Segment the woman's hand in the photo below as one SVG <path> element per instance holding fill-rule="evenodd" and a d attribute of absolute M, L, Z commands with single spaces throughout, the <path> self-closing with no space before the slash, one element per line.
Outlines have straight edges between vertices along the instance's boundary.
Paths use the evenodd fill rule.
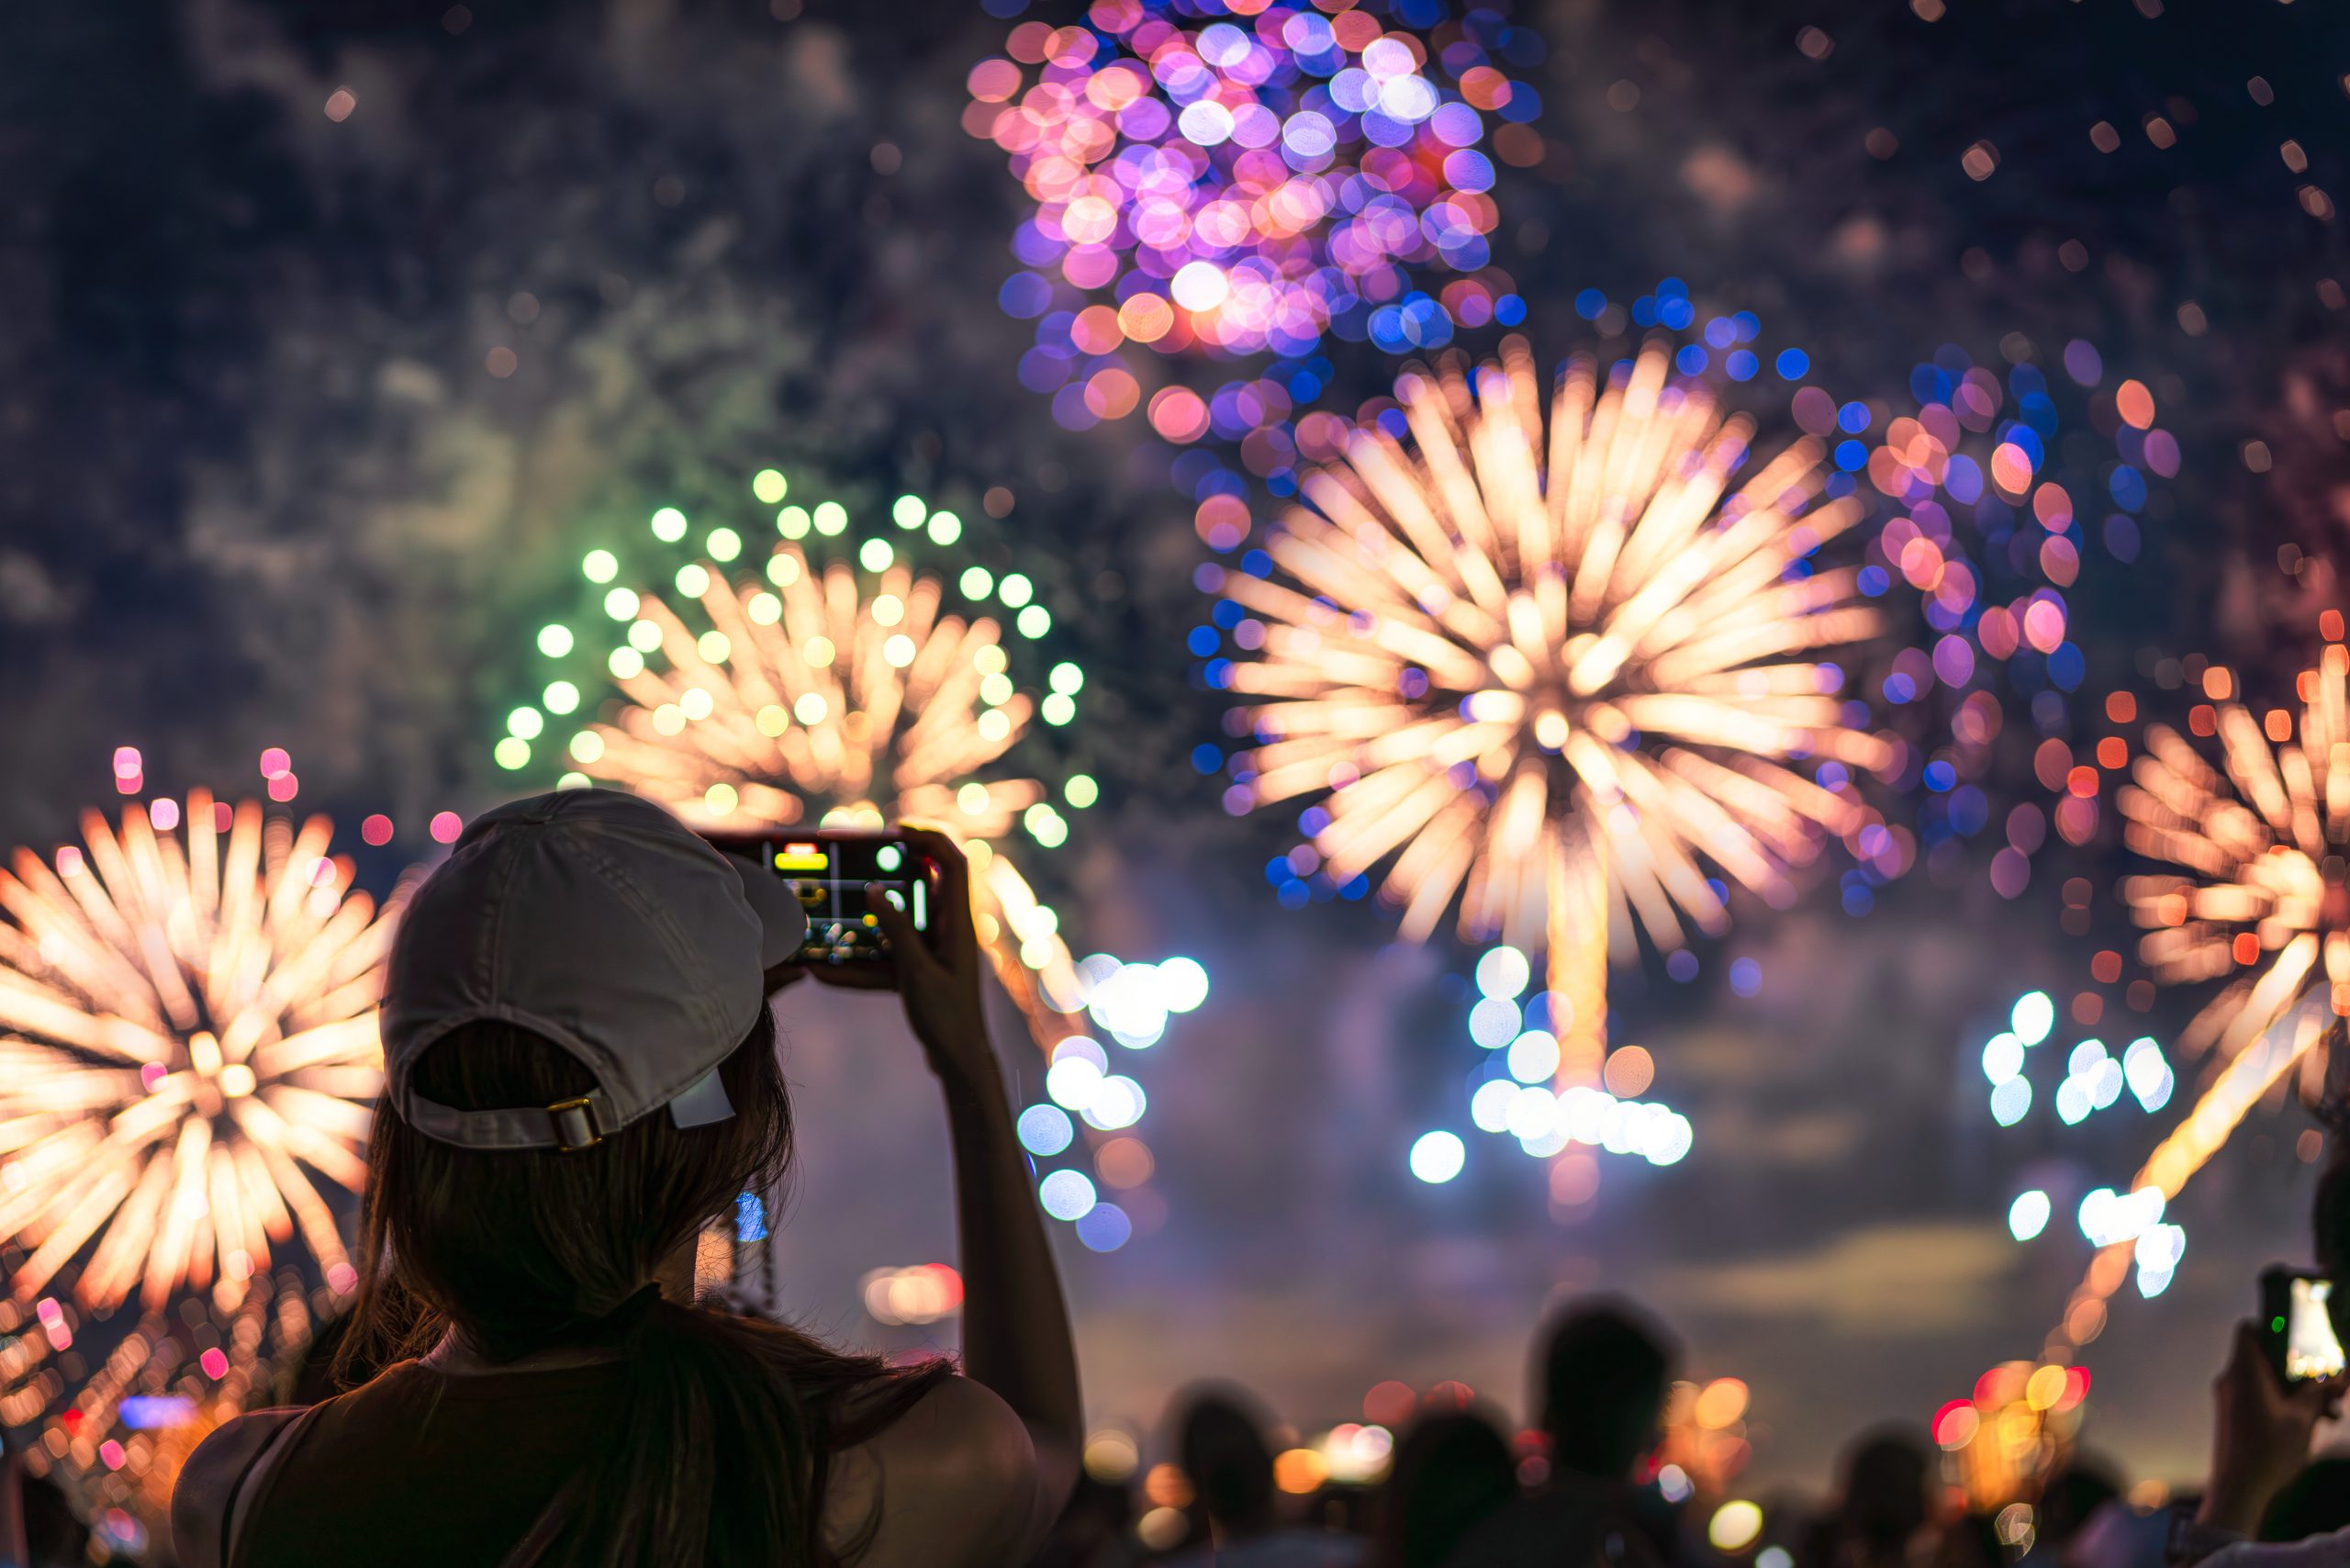
<path fill-rule="evenodd" d="M 909 913 L 890 902 L 878 886 L 867 886 L 868 908 L 888 944 L 881 964 L 786 965 L 767 976 L 771 992 L 804 976 L 841 989 L 896 989 L 903 1000 L 909 1023 L 934 1072 L 950 1091 L 967 1093 L 999 1081 L 995 1058 L 985 1030 L 981 983 L 986 963 L 979 949 L 973 918 L 968 862 L 954 838 L 939 830 L 901 825 L 897 832 L 915 855 L 935 866 L 938 872 L 930 933 L 916 932 Z"/>
<path fill-rule="evenodd" d="M 2340 1380 L 2310 1380 L 2286 1384 L 2272 1367 L 2260 1328 L 2249 1319 L 2238 1323 L 2229 1361 L 2214 1382 L 2215 1417 L 2211 1473 L 2199 1517 L 2203 1523 L 2249 1535 L 2255 1532 L 2266 1509 L 2277 1492 L 2307 1465 L 2314 1426 L 2341 1396 Z"/>

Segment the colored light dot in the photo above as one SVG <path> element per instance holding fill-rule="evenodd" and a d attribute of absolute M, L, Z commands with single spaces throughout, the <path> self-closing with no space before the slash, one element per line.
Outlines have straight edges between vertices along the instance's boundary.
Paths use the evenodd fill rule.
<path fill-rule="evenodd" d="M 1094 1206 L 1097 1200 L 1093 1183 L 1082 1172 L 1061 1169 L 1047 1174 L 1039 1184 L 1039 1198 L 1044 1210 L 1055 1218 L 1072 1222 L 1081 1217 Z"/>
<path fill-rule="evenodd" d="M 632 590 L 624 587 L 617 587 L 609 591 L 603 601 L 603 607 L 608 616 L 614 621 L 625 622 L 634 620 L 640 606 L 639 596 Z"/>
<path fill-rule="evenodd" d="M 282 803 L 291 801 L 298 791 L 298 781 L 296 774 L 289 770 L 268 779 L 264 790 L 271 801 Z"/>
<path fill-rule="evenodd" d="M 1072 777 L 1064 787 L 1065 798 L 1071 806 L 1078 809 L 1086 809 L 1096 803 L 1099 798 L 1098 783 L 1089 775 L 1080 774 Z"/>
<path fill-rule="evenodd" d="M 918 647 L 911 637 L 899 633 L 891 636 L 885 641 L 882 651 L 885 662 L 896 668 L 904 668 L 910 666 L 918 654 Z"/>
<path fill-rule="evenodd" d="M 2009 1223 L 2011 1234 L 2019 1242 L 2031 1240 L 2042 1234 L 2051 1216 L 2052 1204 L 2047 1193 L 2035 1189 L 2020 1193 L 2010 1205 Z"/>
<path fill-rule="evenodd" d="M 928 537 L 938 545 L 950 545 L 958 541 L 963 532 L 962 524 L 958 517 L 951 511 L 940 511 L 931 516 L 927 528 Z"/>
<path fill-rule="evenodd" d="M 607 658 L 607 668 L 615 678 L 625 681 L 635 678 L 643 672 L 645 665 L 643 655 L 631 646 L 622 646 L 613 651 Z"/>
<path fill-rule="evenodd" d="M 774 704 L 761 706 L 755 717 L 755 725 L 759 733 L 771 738 L 782 734 L 789 726 L 789 715 L 781 706 Z"/>
<path fill-rule="evenodd" d="M 733 562 L 740 555 L 743 544 L 740 533 L 730 528 L 722 527 L 713 530 L 707 538 L 706 551 L 712 559 L 722 563 Z"/>
<path fill-rule="evenodd" d="M 289 754 L 283 748 L 272 746 L 263 751 L 258 759 L 259 771 L 264 778 L 273 778 L 286 773 L 291 767 Z M 133 771 L 138 769 L 138 755 L 134 749 L 130 754 L 130 765 Z M 121 758 L 118 753 L 118 771 L 121 770 Z"/>
<path fill-rule="evenodd" d="M 1726 1501 L 1714 1514 L 1707 1528 L 1707 1539 L 1718 1551 L 1736 1553 L 1751 1544 L 1762 1530 L 1764 1520 L 1762 1508 L 1751 1500 Z"/>
<path fill-rule="evenodd" d="M 806 537 L 811 531 L 811 521 L 809 512 L 803 508 L 793 505 L 782 508 L 778 514 L 777 524 L 779 533 L 788 540 L 798 540 Z"/>
<path fill-rule="evenodd" d="M 887 569 L 894 560 L 894 551 L 887 541 L 876 538 L 867 541 L 859 548 L 858 560 L 861 566 L 867 571 L 878 573 Z"/>
<path fill-rule="evenodd" d="M 704 633 L 697 640 L 697 651 L 705 661 L 713 665 L 723 664 L 731 655 L 731 641 L 721 632 L 712 630 Z"/>
<path fill-rule="evenodd" d="M 1053 666 L 1048 676 L 1047 684 L 1054 692 L 1074 693 L 1082 689 L 1084 681 L 1083 671 L 1073 663 L 1063 662 Z"/>
<path fill-rule="evenodd" d="M 1075 719 L 1075 705 L 1073 700 L 1062 693 L 1051 693 L 1042 700 L 1038 708 L 1039 715 L 1046 724 L 1057 727 L 1067 725 Z"/>
<path fill-rule="evenodd" d="M 627 635 L 628 644 L 640 654 L 649 654 L 659 649 L 662 640 L 661 628 L 651 620 L 639 620 L 631 624 Z"/>
<path fill-rule="evenodd" d="M 444 811 L 432 815 L 429 824 L 430 836 L 437 843 L 446 844 L 454 842 L 461 834 L 464 822 L 455 812 Z"/>
<path fill-rule="evenodd" d="M 919 498 L 909 494 L 899 497 L 891 506 L 891 520 L 901 529 L 912 529 L 922 526 L 928 514 L 926 504 Z"/>
<path fill-rule="evenodd" d="M 773 625 L 779 621 L 781 613 L 781 601 L 775 594 L 762 590 L 751 596 L 745 606 L 746 616 L 755 625 Z"/>
<path fill-rule="evenodd" d="M 697 563 L 690 563 L 677 570 L 674 582 L 680 594 L 689 598 L 699 599 L 710 586 L 711 576 L 707 569 Z"/>
<path fill-rule="evenodd" d="M 515 709 L 509 714 L 508 728 L 510 735 L 524 740 L 535 739 L 543 731 L 543 716 L 534 708 L 525 706 Z"/>
<path fill-rule="evenodd" d="M 560 715 L 566 715 L 576 711 L 580 701 L 580 692 L 574 683 L 565 680 L 558 680 L 549 684 L 542 693 L 542 704 L 549 712 Z"/>
<path fill-rule="evenodd" d="M 605 744 L 601 736 L 592 730 L 583 730 L 574 734 L 569 744 L 569 753 L 573 759 L 584 765 L 591 765 L 600 760 L 605 751 Z"/>
<path fill-rule="evenodd" d="M 965 568 L 958 581 L 959 589 L 967 599 L 976 600 L 987 599 L 994 586 L 991 574 L 984 567 L 974 566 Z"/>
<path fill-rule="evenodd" d="M 371 846 L 381 846 L 393 837 L 394 824 L 388 815 L 375 813 L 364 818 L 361 825 L 361 834 L 364 842 Z"/>
<path fill-rule="evenodd" d="M 573 634 L 568 627 L 559 624 L 550 624 L 542 628 L 537 636 L 537 644 L 542 654 L 549 657 L 562 657 L 571 653 L 574 645 Z"/>
<path fill-rule="evenodd" d="M 1412 1173 L 1417 1180 L 1429 1184 L 1442 1184 L 1455 1179 L 1465 1166 L 1466 1147 L 1457 1135 L 1448 1131 L 1435 1131 L 1425 1134 L 1415 1142 L 1410 1151 L 1409 1165 Z"/>
<path fill-rule="evenodd" d="M 1481 995 L 1512 1000 L 1523 992 L 1530 979 L 1530 965 L 1526 956 L 1512 946 L 1496 946 L 1481 957 L 1476 967 L 1475 981 Z"/>
<path fill-rule="evenodd" d="M 683 538 L 688 529 L 688 520 L 683 512 L 673 507 L 666 507 L 655 511 L 650 521 L 651 531 L 656 538 L 666 543 L 676 543 Z"/>
<path fill-rule="evenodd" d="M 1021 634 L 1032 640 L 1043 637 L 1051 628 L 1051 615 L 1043 606 L 1030 603 L 1019 610 L 1015 620 L 1015 627 Z"/>
<path fill-rule="evenodd" d="M 599 584 L 610 583 L 618 575 L 619 564 L 612 552 L 599 548 L 589 552 L 583 557 L 582 571 L 588 581 Z"/>
<path fill-rule="evenodd" d="M 773 505 L 781 501 L 789 491 L 788 479 L 779 470 L 767 467 L 755 475 L 752 481 L 752 491 L 755 499 L 763 504 Z"/>
<path fill-rule="evenodd" d="M 813 725 L 823 722 L 827 711 L 826 700 L 820 694 L 811 692 L 802 694 L 793 704 L 793 714 L 802 725 Z"/>
<path fill-rule="evenodd" d="M 510 771 L 520 769 L 528 764 L 531 755 L 529 743 L 518 737 L 509 735 L 500 740 L 494 748 L 494 759 L 500 767 Z"/>
<path fill-rule="evenodd" d="M 1024 1110 L 1015 1124 L 1021 1144 L 1031 1153 L 1039 1157 L 1054 1157 L 1069 1148 L 1075 1136 L 1073 1125 L 1066 1112 L 1054 1105 L 1038 1103 Z"/>
<path fill-rule="evenodd" d="M 1121 1208 L 1111 1203 L 1098 1203 L 1074 1224 L 1080 1241 L 1091 1250 L 1098 1252 L 1114 1251 L 1131 1238 L 1133 1227 L 1131 1220 Z"/>
<path fill-rule="evenodd" d="M 816 532 L 827 536 L 836 536 L 845 531 L 848 519 L 845 510 L 837 502 L 826 501 L 819 504 L 811 514 L 811 521 Z"/>
<path fill-rule="evenodd" d="M 215 1346 L 207 1349 L 199 1358 L 199 1364 L 206 1374 L 216 1381 L 225 1377 L 229 1368 L 229 1359 L 221 1348 Z"/>
<path fill-rule="evenodd" d="M 703 802 L 705 809 L 713 815 L 723 817 L 732 813 L 739 805 L 739 795 L 734 787 L 727 783 L 720 782 L 711 785 L 705 792 Z"/>
<path fill-rule="evenodd" d="M 1035 596 L 1033 583 L 1023 574 L 1012 573 L 1004 576 L 997 586 L 998 596 L 1004 605 L 1016 609 L 1027 605 Z"/>
<path fill-rule="evenodd" d="M 2034 991 L 2018 999 L 2011 1012 L 2010 1026 L 2016 1036 L 2027 1047 L 2035 1046 L 2047 1038 L 2053 1027 L 2054 1019 L 2054 1003 L 2046 992 Z"/>

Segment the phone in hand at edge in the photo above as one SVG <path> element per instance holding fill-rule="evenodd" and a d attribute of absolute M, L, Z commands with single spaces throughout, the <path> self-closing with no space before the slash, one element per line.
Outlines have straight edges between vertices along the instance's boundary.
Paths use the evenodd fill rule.
<path fill-rule="evenodd" d="M 2339 1375 L 2345 1367 L 2344 1350 L 2335 1333 L 2329 1310 L 2334 1282 L 2315 1273 L 2274 1265 L 2260 1275 L 2260 1322 L 2272 1363 L 2283 1382 L 2288 1384 Z"/>
<path fill-rule="evenodd" d="M 852 965 L 881 962 L 888 946 L 867 906 L 866 886 L 878 885 L 906 910 L 917 933 L 931 930 L 939 891 L 938 867 L 900 834 L 887 830 L 841 829 L 779 829 L 756 832 L 710 832 L 702 835 L 722 851 L 762 865 L 791 887 L 809 917 L 809 932 L 799 957 L 805 964 Z"/>

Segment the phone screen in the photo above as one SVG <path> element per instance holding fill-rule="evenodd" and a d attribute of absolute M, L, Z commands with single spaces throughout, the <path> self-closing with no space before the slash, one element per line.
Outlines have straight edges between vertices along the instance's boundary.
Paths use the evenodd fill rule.
<path fill-rule="evenodd" d="M 917 932 L 928 933 L 936 890 L 934 870 L 902 840 L 887 833 L 833 832 L 794 836 L 777 834 L 742 846 L 791 886 L 807 913 L 811 926 L 800 956 L 804 962 L 838 964 L 878 961 L 887 949 L 874 916 L 867 913 L 866 887 L 873 883 L 909 914 Z"/>
<path fill-rule="evenodd" d="M 2328 1308 L 2333 1286 L 2331 1280 L 2297 1275 L 2289 1281 L 2284 1325 L 2271 1324 L 2272 1332 L 2281 1331 L 2284 1336 L 2283 1371 L 2288 1381 L 2331 1378 L 2343 1372 L 2345 1363 L 2344 1350 L 2334 1330 Z"/>

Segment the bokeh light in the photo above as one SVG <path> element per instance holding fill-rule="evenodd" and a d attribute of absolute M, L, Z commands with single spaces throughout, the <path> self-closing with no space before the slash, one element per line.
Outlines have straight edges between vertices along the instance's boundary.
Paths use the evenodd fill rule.
<path fill-rule="evenodd" d="M 1449 1182 L 1460 1173 L 1465 1165 L 1466 1152 L 1462 1140 L 1452 1132 L 1439 1130 L 1424 1134 L 1412 1146 L 1408 1159 L 1412 1174 L 1423 1183 L 1438 1184 Z"/>
<path fill-rule="evenodd" d="M 1491 267 L 1496 156 L 1539 159 L 1538 92 L 1511 73 L 1543 58 L 1538 37 L 1485 6 L 1456 17 L 1436 6 L 1382 19 L 1371 6 L 1195 6 L 1166 0 L 1096 0 L 1078 23 L 1016 26 L 1004 53 L 971 68 L 967 129 L 1002 147 L 1035 208 L 1012 247 L 1023 266 L 1001 289 L 1002 308 L 1038 325 L 1019 376 L 1072 428 L 1123 418 L 1147 404 L 1134 346 L 1165 356 L 1308 355 L 1326 332 L 1397 352 L 1441 346 L 1458 327 L 1513 322 L 1524 309 L 1507 278 Z M 1166 387 L 1147 398 L 1152 427 L 1171 442 L 1204 434 L 1206 406 L 1195 393 Z"/>

